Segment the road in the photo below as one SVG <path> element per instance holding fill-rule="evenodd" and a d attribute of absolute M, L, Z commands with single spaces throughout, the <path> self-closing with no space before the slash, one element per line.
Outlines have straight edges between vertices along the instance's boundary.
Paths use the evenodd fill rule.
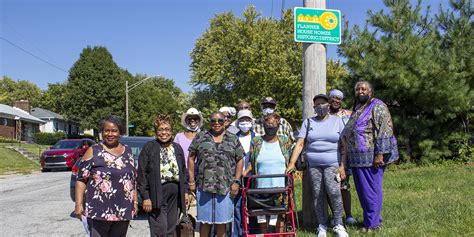
<path fill-rule="evenodd" d="M 71 217 L 74 205 L 69 196 L 69 187 L 70 171 L 58 171 L 60 172 L 35 173 L 28 175 L 20 175 L 0 176 L 0 236 L 86 236 L 82 224 L 77 218 Z M 145 215 L 141 214 L 137 220 L 132 220 L 127 236 L 149 236 L 148 222 Z"/>

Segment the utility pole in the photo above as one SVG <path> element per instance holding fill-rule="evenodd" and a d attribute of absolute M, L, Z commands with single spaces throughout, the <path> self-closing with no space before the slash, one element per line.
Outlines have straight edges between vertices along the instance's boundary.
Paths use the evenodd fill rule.
<path fill-rule="evenodd" d="M 125 90 L 125 106 L 126 120 L 126 136 L 129 136 L 129 113 L 128 108 L 129 100 L 128 93 L 135 88 L 151 78 L 160 77 L 160 75 L 156 75 L 154 76 L 150 76 L 143 79 L 129 86 L 128 83 L 128 81 L 126 81 Z"/>
<path fill-rule="evenodd" d="M 304 43 L 303 48 L 303 55 L 304 59 L 303 68 L 303 119 L 306 119 L 314 114 L 313 103 L 312 99 L 316 94 L 326 93 L 326 48 L 324 44 L 318 43 Z M 314 227 L 317 222 L 314 209 L 314 197 L 312 190 L 310 176 L 308 171 L 304 171 L 303 178 L 303 225 L 307 227 Z M 326 0 L 303 0 L 303 6 L 309 8 L 315 8 L 326 9 Z"/>

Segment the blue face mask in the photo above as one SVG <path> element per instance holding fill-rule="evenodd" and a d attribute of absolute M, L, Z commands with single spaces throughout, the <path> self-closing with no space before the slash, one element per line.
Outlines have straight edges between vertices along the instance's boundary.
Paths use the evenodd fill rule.
<path fill-rule="evenodd" d="M 238 124 L 239 128 L 242 132 L 246 132 L 250 130 L 252 127 L 252 123 L 250 122 L 239 122 Z"/>

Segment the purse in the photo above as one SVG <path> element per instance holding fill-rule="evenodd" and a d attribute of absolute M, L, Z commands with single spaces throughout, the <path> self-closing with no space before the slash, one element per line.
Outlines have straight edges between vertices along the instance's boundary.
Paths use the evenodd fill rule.
<path fill-rule="evenodd" d="M 183 237 L 194 237 L 194 231 L 196 223 L 195 219 L 192 215 L 188 215 L 188 213 L 190 205 L 188 205 L 188 206 L 184 211 L 175 229 L 176 231 L 176 236 Z"/>
<path fill-rule="evenodd" d="M 307 160 L 305 156 L 304 150 L 306 146 L 307 139 L 309 131 L 309 126 L 310 122 L 308 117 L 307 122 L 306 131 L 306 135 L 304 139 L 304 145 L 303 149 L 298 158 L 296 161 L 295 166 L 296 170 L 301 171 L 305 170 L 307 168 L 308 164 Z"/>

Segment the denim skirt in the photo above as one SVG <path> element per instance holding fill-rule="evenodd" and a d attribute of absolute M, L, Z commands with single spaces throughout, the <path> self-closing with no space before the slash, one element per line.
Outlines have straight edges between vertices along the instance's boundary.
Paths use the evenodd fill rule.
<path fill-rule="evenodd" d="M 205 224 L 222 224 L 229 223 L 233 221 L 233 212 L 234 208 L 232 199 L 229 192 L 225 195 L 221 195 L 213 193 L 206 192 L 199 188 L 198 188 L 196 193 L 197 205 L 197 222 Z"/>

